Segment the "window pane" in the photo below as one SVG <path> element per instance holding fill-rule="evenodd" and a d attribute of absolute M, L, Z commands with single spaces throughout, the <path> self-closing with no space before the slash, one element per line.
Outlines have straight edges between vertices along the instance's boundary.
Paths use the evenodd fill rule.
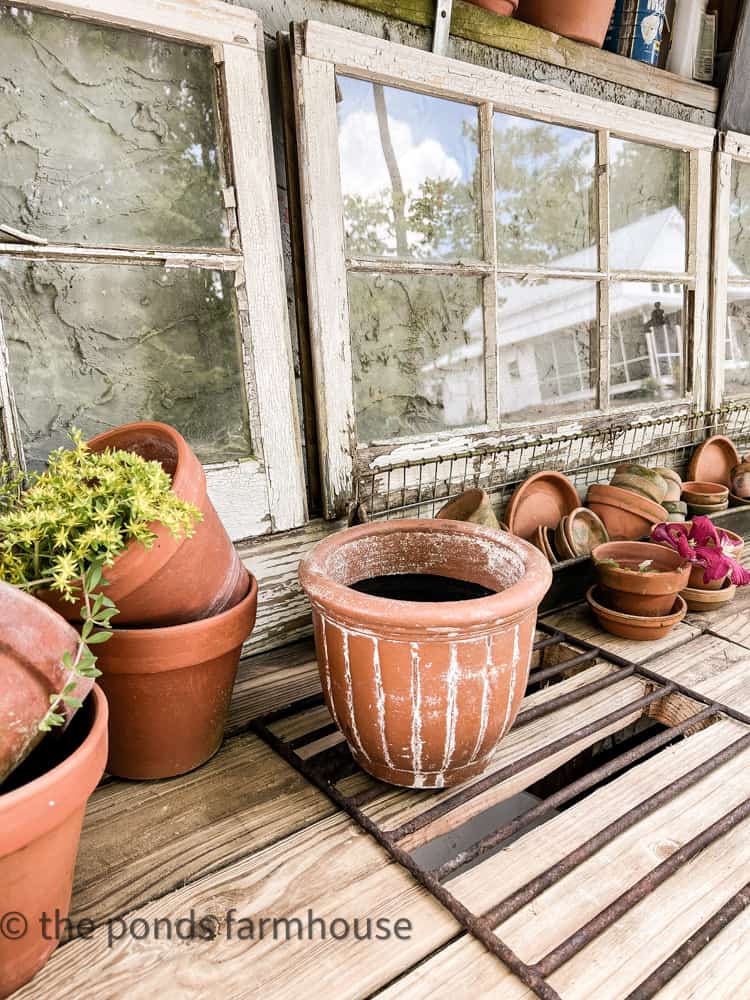
<path fill-rule="evenodd" d="M 686 265 L 686 232 L 688 177 L 688 154 L 683 151 L 612 138 L 609 143 L 610 211 L 610 266 L 617 270 L 662 271 L 684 272 Z"/>
<path fill-rule="evenodd" d="M 594 167 L 595 163 L 595 142 L 592 134 L 576 129 L 538 122 L 497 112 L 494 117 L 494 138 L 497 238 L 500 262 L 515 264 L 554 262 L 557 266 L 581 269 L 597 269 Z"/>
<path fill-rule="evenodd" d="M 351 273 L 348 280 L 354 387 L 358 439 L 360 444 L 380 439 L 427 433 L 450 428 L 484 424 L 486 420 L 483 323 L 480 280 L 465 278 Z"/>
<path fill-rule="evenodd" d="M 478 138 L 478 116 L 476 107 L 340 76 L 337 85 L 340 161 L 347 249 L 354 254 L 431 258 L 481 257 Z"/>
<path fill-rule="evenodd" d="M 729 261 L 729 274 L 750 275 L 750 164 L 737 161 L 732 162 L 730 213 Z"/>
<path fill-rule="evenodd" d="M 596 282 L 550 279 L 523 281 L 503 279 L 498 284 L 498 342 L 501 404 L 503 414 L 516 420 L 529 420 L 585 412 L 594 409 L 595 401 L 598 312 Z"/>
<path fill-rule="evenodd" d="M 743 286 L 730 286 L 728 290 L 728 305 L 725 371 L 725 395 L 750 395 L 750 285 Z"/>
<path fill-rule="evenodd" d="M 613 407 L 631 405 L 639 401 L 660 401 L 681 398 L 684 393 L 684 340 L 683 336 L 684 290 L 679 286 L 666 286 L 666 291 L 654 291 L 651 283 L 640 282 L 612 283 L 610 295 L 611 331 L 610 360 L 610 402 Z"/>
<path fill-rule="evenodd" d="M 89 436 L 130 420 L 159 419 L 178 427 L 204 462 L 246 457 L 251 453 L 234 298 L 232 273 L 191 269 L 164 270 L 159 267 L 24 261 L 0 257 L 0 308 L 10 355 L 11 379 L 16 395 L 27 459 L 34 466 L 42 464 L 50 450 L 67 442 L 67 428 L 75 424 Z"/>
<path fill-rule="evenodd" d="M 173 43 L 151 36 L 0 5 L 0 221 L 54 241 L 136 245 L 227 246 L 228 234 L 222 201 L 214 100 L 214 70 L 211 50 Z"/>

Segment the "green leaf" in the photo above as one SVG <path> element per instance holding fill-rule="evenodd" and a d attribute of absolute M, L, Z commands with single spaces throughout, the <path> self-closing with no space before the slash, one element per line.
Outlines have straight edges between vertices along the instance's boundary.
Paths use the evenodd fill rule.
<path fill-rule="evenodd" d="M 70 696 L 66 696 L 61 700 L 69 707 L 77 709 L 81 708 L 83 703 L 81 699 Z"/>
<path fill-rule="evenodd" d="M 112 632 L 105 631 L 101 631 L 94 634 L 87 640 L 89 645 L 106 642 L 112 637 Z"/>
<path fill-rule="evenodd" d="M 646 572 L 653 564 L 653 559 L 643 561 L 638 568 L 640 572 Z"/>

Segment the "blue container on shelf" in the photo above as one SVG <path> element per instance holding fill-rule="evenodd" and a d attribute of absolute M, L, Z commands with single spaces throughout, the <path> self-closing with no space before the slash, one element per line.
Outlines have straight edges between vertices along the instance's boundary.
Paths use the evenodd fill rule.
<path fill-rule="evenodd" d="M 604 44 L 604 49 L 653 66 L 663 66 L 667 57 L 675 0 L 617 0 Z"/>

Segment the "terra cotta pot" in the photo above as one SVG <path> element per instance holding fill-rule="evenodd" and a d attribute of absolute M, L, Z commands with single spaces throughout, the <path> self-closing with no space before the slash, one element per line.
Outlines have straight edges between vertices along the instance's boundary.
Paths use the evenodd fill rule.
<path fill-rule="evenodd" d="M 613 486 L 604 484 L 592 484 L 588 489 L 586 505 L 597 514 L 604 523 L 611 540 L 635 540 L 649 534 L 652 526 L 667 520 L 668 514 L 664 508 L 639 494 Z"/>
<path fill-rule="evenodd" d="M 444 506 L 437 514 L 438 519 L 447 519 L 482 524 L 494 528 L 499 528 L 499 523 L 493 509 L 489 495 L 482 489 L 474 488 L 465 491 L 455 499 Z"/>
<path fill-rule="evenodd" d="M 672 610 L 668 615 L 655 617 L 639 615 L 630 615 L 607 608 L 602 602 L 598 586 L 593 586 L 587 592 L 586 599 L 601 627 L 609 633 L 619 637 L 639 641 L 651 641 L 663 638 L 671 632 L 675 625 L 683 620 L 687 611 L 686 601 L 679 595 L 676 596 Z"/>
<path fill-rule="evenodd" d="M 518 5 L 518 0 L 468 0 L 470 3 L 487 10 L 497 15 L 506 16 L 512 16 Z"/>
<path fill-rule="evenodd" d="M 93 685 L 93 679 L 70 677 L 63 665 L 63 655 L 68 652 L 74 660 L 79 644 L 78 634 L 62 617 L 42 602 L 10 585 L 0 581 L 0 791 L 2 781 L 28 754 L 43 736 L 37 727 L 49 710 L 51 695 L 61 692 L 68 681 L 74 680 L 77 686 L 71 693 L 75 698 L 83 699 Z M 60 705 L 59 710 L 69 720 L 73 712 L 67 705 Z"/>
<path fill-rule="evenodd" d="M 94 685 L 92 693 L 76 716 L 75 725 L 82 725 L 85 734 L 76 749 L 56 766 L 25 784 L 0 795 L 0 909 L 3 913 L 20 915 L 24 923 L 6 921 L 0 939 L 0 998 L 5 998 L 30 979 L 45 963 L 57 945 L 55 914 L 59 914 L 61 928 L 69 912 L 73 875 L 86 802 L 102 776 L 107 752 L 107 702 L 100 689 Z M 45 927 L 43 914 L 50 918 Z"/>
<path fill-rule="evenodd" d="M 519 19 L 563 36 L 599 47 L 603 45 L 615 4 L 615 0 L 520 0 L 517 15 Z"/>
<path fill-rule="evenodd" d="M 318 662 L 325 701 L 361 768 L 383 781 L 414 788 L 437 788 L 452 785 L 481 773 L 515 718 L 526 688 L 538 606 L 552 579 L 549 563 L 533 546 L 516 537 L 475 524 L 433 519 L 371 523 L 338 533 L 319 543 L 300 563 L 300 581 L 312 604 Z M 400 580 L 410 573 L 420 578 L 449 578 L 487 589 L 491 593 L 474 599 L 418 602 L 363 594 L 351 586 L 374 577 Z"/>
<path fill-rule="evenodd" d="M 596 547 L 592 553 L 599 585 L 600 601 L 609 608 L 630 615 L 657 617 L 668 615 L 674 606 L 677 594 L 687 586 L 691 571 L 691 564 L 683 559 L 677 552 L 656 543 L 623 541 L 607 543 Z M 651 562 L 648 571 L 640 572 L 639 567 L 646 562 Z M 611 565 L 607 560 L 613 560 L 617 565 Z"/>
<path fill-rule="evenodd" d="M 247 590 L 244 569 L 235 549 L 208 496 L 205 475 L 201 464 L 183 437 L 173 427 L 155 422 L 126 424 L 89 440 L 88 447 L 96 453 L 109 448 L 133 452 L 148 460 L 157 460 L 172 478 L 172 489 L 176 495 L 196 506 L 204 517 L 196 524 L 192 538 L 175 538 L 168 529 L 159 523 L 151 525 L 157 537 L 149 549 L 133 540 L 104 573 L 108 585 L 104 591 L 118 608 L 117 625 L 158 626 L 175 625 L 215 616 L 238 602 Z M 49 593 L 39 596 L 70 620 L 77 620 L 79 603 L 68 603 Z"/>
<path fill-rule="evenodd" d="M 185 773 L 201 765 L 219 749 L 243 644 L 254 626 L 257 604 L 257 582 L 243 567 L 245 596 L 236 606 L 214 617 L 171 627 L 143 629 L 113 629 L 113 637 L 97 648 L 101 651 L 97 666 L 103 673 L 98 682 L 107 695 L 110 706 L 108 773 L 121 777 L 135 779 L 165 778 Z"/>

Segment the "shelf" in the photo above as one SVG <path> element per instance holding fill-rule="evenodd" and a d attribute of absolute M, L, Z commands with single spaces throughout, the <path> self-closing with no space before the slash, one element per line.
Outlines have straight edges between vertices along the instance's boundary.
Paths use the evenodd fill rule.
<path fill-rule="evenodd" d="M 574 41 L 509 17 L 497 16 L 463 0 L 454 0 L 451 30 L 453 36 L 487 45 L 667 99 L 715 114 L 719 108 L 720 88 L 687 79 L 657 68 Z M 435 0 L 343 0 L 345 3 L 431 29 L 434 23 Z"/>

